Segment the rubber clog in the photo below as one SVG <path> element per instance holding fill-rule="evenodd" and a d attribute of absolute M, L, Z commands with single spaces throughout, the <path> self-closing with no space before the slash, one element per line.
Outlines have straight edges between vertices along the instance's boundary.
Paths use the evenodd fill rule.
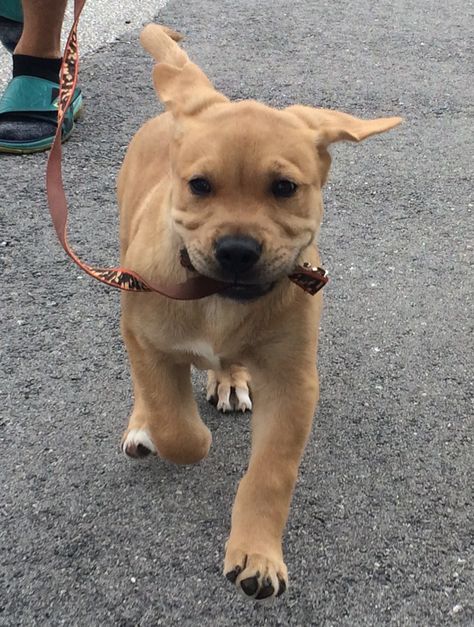
<path fill-rule="evenodd" d="M 59 90 L 59 84 L 42 78 L 26 76 L 19 76 L 12 79 L 0 99 L 0 152 L 21 154 L 47 150 L 51 147 L 54 140 L 56 130 Z M 36 121 L 49 124 L 51 131 L 36 138 L 23 141 L 19 139 L 13 140 L 2 137 L 2 124 L 3 120 L 18 122 L 24 121 L 32 122 Z M 74 128 L 74 121 L 79 116 L 82 105 L 82 94 L 80 89 L 76 88 L 71 106 L 66 113 L 62 129 L 62 141 L 66 141 L 70 136 Z"/>

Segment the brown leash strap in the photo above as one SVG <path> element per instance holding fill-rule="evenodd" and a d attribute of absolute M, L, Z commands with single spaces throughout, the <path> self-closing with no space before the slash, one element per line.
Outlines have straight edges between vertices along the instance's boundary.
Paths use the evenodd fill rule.
<path fill-rule="evenodd" d="M 83 271 L 99 281 L 112 287 L 135 292 L 155 292 L 172 299 L 183 300 L 199 299 L 222 291 L 229 287 L 228 283 L 221 282 L 200 274 L 176 285 L 157 285 L 145 280 L 134 272 L 123 267 L 99 268 L 88 265 L 79 258 L 70 247 L 67 238 L 67 227 L 68 207 L 63 185 L 62 172 L 62 155 L 61 136 L 65 114 L 71 105 L 78 78 L 79 60 L 77 33 L 79 18 L 86 0 L 74 0 L 74 21 L 67 40 L 63 57 L 60 75 L 60 88 L 58 110 L 58 122 L 55 138 L 50 153 L 47 166 L 46 183 L 49 208 L 54 227 L 58 238 L 66 253 Z M 312 295 L 320 290 L 327 282 L 326 272 L 320 268 L 312 268 L 307 263 L 302 266 L 298 266 L 288 278 Z"/>

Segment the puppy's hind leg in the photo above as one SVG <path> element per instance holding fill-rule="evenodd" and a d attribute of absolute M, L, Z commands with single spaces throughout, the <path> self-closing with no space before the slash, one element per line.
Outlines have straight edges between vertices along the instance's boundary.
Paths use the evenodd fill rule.
<path fill-rule="evenodd" d="M 216 371 L 208 370 L 207 396 L 207 400 L 218 407 L 216 408 L 223 412 L 236 410 L 244 412 L 252 410 L 252 404 L 249 385 L 250 381 L 250 375 L 245 367 L 233 365 L 227 370 Z"/>

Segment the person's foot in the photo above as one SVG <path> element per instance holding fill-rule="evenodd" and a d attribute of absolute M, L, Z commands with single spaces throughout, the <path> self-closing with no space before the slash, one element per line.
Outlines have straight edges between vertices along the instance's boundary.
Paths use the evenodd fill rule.
<path fill-rule="evenodd" d="M 13 54 L 13 76 L 0 99 L 0 152 L 13 153 L 30 153 L 49 149 L 54 141 L 57 125 L 57 108 L 59 92 L 58 76 L 61 63 L 61 59 L 46 59 L 24 55 Z M 78 117 L 82 102 L 82 95 L 80 89 L 76 89 L 72 105 L 66 114 L 63 124 L 62 133 L 63 142 L 69 137 L 74 127 L 74 119 Z"/>
<path fill-rule="evenodd" d="M 57 107 L 59 92 L 59 84 L 43 78 L 23 75 L 13 78 L 8 85 L 0 100 L 0 152 L 21 154 L 42 151 L 49 149 L 54 141 L 57 125 Z M 74 95 L 72 105 L 67 111 L 63 122 L 62 133 L 62 141 L 68 139 L 74 128 L 74 121 L 79 115 L 82 103 L 82 92 L 77 88 Z"/>
<path fill-rule="evenodd" d="M 54 140 L 57 126 L 57 108 L 59 92 L 59 74 L 61 63 L 61 58 L 47 58 L 14 53 L 23 30 L 23 17 L 21 0 L 0 0 L 0 41 L 13 55 L 13 76 L 0 98 L 0 152 L 15 153 L 27 153 L 46 150 L 50 148 Z M 74 94 L 73 102 L 64 119 L 62 130 L 63 141 L 69 137 L 74 127 L 74 120 L 78 117 L 82 104 L 81 90 L 77 88 Z"/>

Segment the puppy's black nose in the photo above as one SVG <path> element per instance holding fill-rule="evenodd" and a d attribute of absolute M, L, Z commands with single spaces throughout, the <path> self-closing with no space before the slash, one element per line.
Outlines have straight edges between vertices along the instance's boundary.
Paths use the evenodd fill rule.
<path fill-rule="evenodd" d="M 245 236 L 225 236 L 216 241 L 215 246 L 215 256 L 221 267 L 226 273 L 233 274 L 242 274 L 252 269 L 261 256 L 262 248 L 261 244 L 253 238 Z"/>

